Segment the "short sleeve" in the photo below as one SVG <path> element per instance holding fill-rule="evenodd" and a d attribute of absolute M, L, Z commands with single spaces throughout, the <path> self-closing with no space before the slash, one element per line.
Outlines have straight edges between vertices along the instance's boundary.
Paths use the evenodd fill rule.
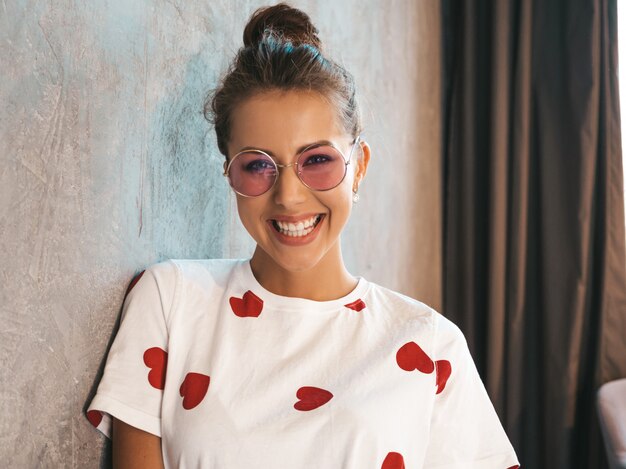
<path fill-rule="evenodd" d="M 122 311 L 119 329 L 108 354 L 103 374 L 94 397 L 87 410 L 87 417 L 91 424 L 108 437 L 111 437 L 112 416 L 132 426 L 161 437 L 161 406 L 167 368 L 168 344 L 168 316 L 173 306 L 176 288 L 176 266 L 171 262 L 164 262 L 150 267 L 135 278 L 128 289 Z"/>
<path fill-rule="evenodd" d="M 429 441 L 424 465 L 424 469 L 506 469 L 518 467 L 519 463 L 514 450 L 504 430 L 483 384 L 469 350 L 464 335 L 456 325 L 441 315 L 437 314 L 437 328 L 435 348 L 435 365 L 437 385 L 431 420 Z"/>

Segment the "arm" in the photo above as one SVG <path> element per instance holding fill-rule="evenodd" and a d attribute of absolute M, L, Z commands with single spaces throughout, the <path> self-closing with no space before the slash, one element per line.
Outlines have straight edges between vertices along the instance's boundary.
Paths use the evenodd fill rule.
<path fill-rule="evenodd" d="M 513 469 L 520 464 L 489 397 L 473 360 L 463 333 L 455 324 L 441 315 L 436 315 L 436 338 L 432 357 L 435 362 L 435 376 L 437 385 L 431 419 L 429 442 L 423 468 L 506 469 Z"/>
<path fill-rule="evenodd" d="M 136 468 L 141 469 L 163 469 L 164 465 L 162 457 L 161 446 L 161 438 L 149 433 L 131 426 L 113 417 L 112 439 L 113 451 L 113 467 L 117 468 L 132 469 Z"/>

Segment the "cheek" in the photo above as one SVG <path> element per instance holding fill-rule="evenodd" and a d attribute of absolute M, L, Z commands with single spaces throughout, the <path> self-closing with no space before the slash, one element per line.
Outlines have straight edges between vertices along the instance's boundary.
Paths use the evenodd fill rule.
<path fill-rule="evenodd" d="M 328 197 L 322 202 L 336 215 L 340 215 L 346 217 L 350 214 L 352 206 L 352 190 L 351 185 L 346 183 L 347 184 L 342 184 L 334 190 L 332 194 L 328 194 Z"/>
<path fill-rule="evenodd" d="M 346 176 L 340 187 L 342 191 L 342 196 L 350 201 L 352 198 L 353 193 L 352 191 L 354 183 L 355 176 L 351 169 L 346 175 Z"/>
<path fill-rule="evenodd" d="M 256 204 L 254 199 L 248 199 L 238 195 L 237 198 L 237 209 L 239 217 L 244 227 L 249 228 L 251 224 L 259 212 L 259 209 Z"/>

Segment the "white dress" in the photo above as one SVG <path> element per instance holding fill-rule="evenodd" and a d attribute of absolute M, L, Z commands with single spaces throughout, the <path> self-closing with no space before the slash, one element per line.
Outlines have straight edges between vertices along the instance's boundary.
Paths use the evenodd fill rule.
<path fill-rule="evenodd" d="M 508 469 L 519 463 L 477 372 L 462 332 L 450 321 L 423 303 L 358 277 L 358 286 L 344 298 L 324 302 L 276 295 L 263 288 L 252 274 L 249 259 L 170 260 L 147 268 L 125 299 L 120 328 L 110 349 L 102 379 L 86 413 L 90 422 L 109 437 L 112 416 L 161 438 L 165 468 L 268 469 L 396 469 L 443 468 Z"/>

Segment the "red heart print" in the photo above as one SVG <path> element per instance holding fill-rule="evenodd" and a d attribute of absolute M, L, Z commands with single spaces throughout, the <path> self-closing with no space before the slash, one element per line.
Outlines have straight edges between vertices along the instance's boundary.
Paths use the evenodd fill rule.
<path fill-rule="evenodd" d="M 148 380 L 151 386 L 157 389 L 163 390 L 165 385 L 168 355 L 166 351 L 158 347 L 153 347 L 145 350 L 143 357 L 144 364 L 151 369 L 148 375 Z"/>
<path fill-rule="evenodd" d="M 87 412 L 87 418 L 90 423 L 95 427 L 97 428 L 101 422 L 103 417 L 102 413 L 100 411 L 96 410 L 91 410 Z"/>
<path fill-rule="evenodd" d="M 184 409 L 189 410 L 194 408 L 202 401 L 206 394 L 210 383 L 210 377 L 201 373 L 188 372 L 180 388 L 180 394 L 183 399 L 182 405 Z"/>
<path fill-rule="evenodd" d="M 406 371 L 412 371 L 416 369 L 423 373 L 429 374 L 433 372 L 436 367 L 430 357 L 423 351 L 419 345 L 414 342 L 408 342 L 401 347 L 397 352 L 396 356 L 396 360 L 399 367 Z"/>
<path fill-rule="evenodd" d="M 295 396 L 300 400 L 294 404 L 294 409 L 302 411 L 307 411 L 315 409 L 327 403 L 334 395 L 330 392 L 320 388 L 308 386 L 304 386 L 299 388 Z"/>
<path fill-rule="evenodd" d="M 400 453 L 394 452 L 389 452 L 386 457 L 382 464 L 381 469 L 405 469 L 405 465 L 404 462 L 403 457 Z"/>
<path fill-rule="evenodd" d="M 518 465 L 514 465 L 516 466 L 512 466 L 507 469 L 518 469 L 521 467 Z"/>
<path fill-rule="evenodd" d="M 447 381 L 451 374 L 451 365 L 449 361 L 445 360 L 437 360 L 435 364 L 437 369 L 436 376 L 437 394 L 441 393 L 444 389 L 446 385 Z"/>
<path fill-rule="evenodd" d="M 236 316 L 243 317 L 258 317 L 263 309 L 263 301 L 251 291 L 247 290 L 244 294 L 242 298 L 232 297 L 229 299 L 230 305 Z"/>
<path fill-rule="evenodd" d="M 128 286 L 126 291 L 125 296 L 127 296 L 133 288 L 138 282 L 144 274 L 145 270 L 143 270 L 133 278 Z"/>
<path fill-rule="evenodd" d="M 345 305 L 345 307 L 352 309 L 358 312 L 362 310 L 366 307 L 365 303 L 360 299 L 357 300 L 351 303 Z"/>

